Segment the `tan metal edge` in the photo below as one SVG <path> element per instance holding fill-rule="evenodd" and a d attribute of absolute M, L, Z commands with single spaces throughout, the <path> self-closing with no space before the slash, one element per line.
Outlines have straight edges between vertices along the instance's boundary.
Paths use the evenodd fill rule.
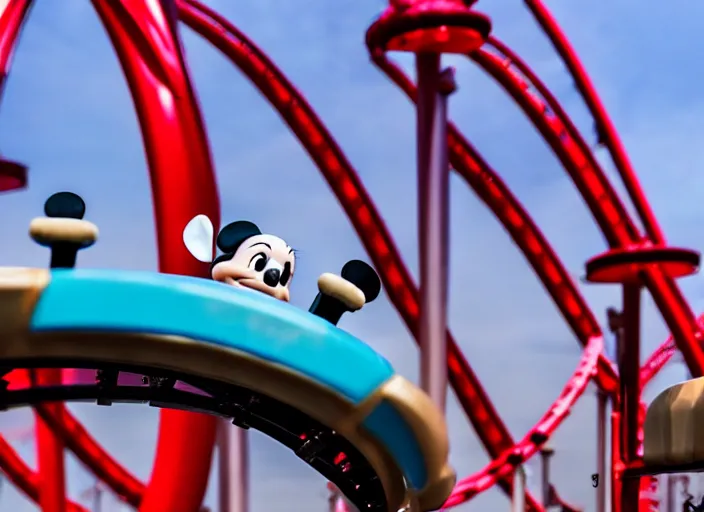
<path fill-rule="evenodd" d="M 381 387 L 381 394 L 399 413 L 409 424 L 419 444 L 425 459 L 428 478 L 428 484 L 418 492 L 418 499 L 421 510 L 434 510 L 440 508 L 451 492 L 456 482 L 456 473 L 449 465 L 448 461 L 449 451 L 449 443 L 446 422 L 441 412 L 428 396 L 417 387 L 401 376 L 395 375 Z"/>
<path fill-rule="evenodd" d="M 46 245 L 54 241 L 71 242 L 84 245 L 89 245 L 95 242 L 98 237 L 98 229 L 96 225 L 88 221 L 70 218 L 61 218 L 39 217 L 32 220 L 30 224 L 29 233 L 32 239 L 41 244 Z"/>
<path fill-rule="evenodd" d="M 321 292 L 337 299 L 342 302 L 353 311 L 357 311 L 365 305 L 366 299 L 363 292 L 359 288 L 349 281 L 337 275 L 329 273 L 323 273 L 318 280 L 318 287 Z"/>
<path fill-rule="evenodd" d="M 443 415 L 429 397 L 418 388 L 400 375 L 395 375 L 385 383 L 372 395 L 359 405 L 355 414 L 347 419 L 352 423 L 357 425 L 361 423 L 381 401 L 387 401 L 394 407 L 410 426 L 424 456 L 428 480 L 427 485 L 418 492 L 417 499 L 421 510 L 434 510 L 440 508 L 451 492 L 456 482 L 456 473 L 448 463 L 449 447 L 447 428 Z"/>
<path fill-rule="evenodd" d="M 35 305 L 51 274 L 43 269 L 0 268 L 0 358 L 29 360 L 47 358 L 59 358 L 149 366 L 186 373 L 246 387 L 258 391 L 292 406 L 339 432 L 354 444 L 369 461 L 379 476 L 386 493 L 390 512 L 401 510 L 430 510 L 439 508 L 454 484 L 454 472 L 447 465 L 447 433 L 443 418 L 427 396 L 403 378 L 395 377 L 383 385 L 373 397 L 357 406 L 283 367 L 261 361 L 241 352 L 176 336 L 163 336 L 136 334 L 127 335 L 98 333 L 71 333 L 29 334 L 28 327 Z M 429 484 L 416 496 L 406 490 L 400 470 L 381 444 L 359 425 L 381 399 L 387 399 L 409 423 L 420 444 L 427 461 Z"/>
<path fill-rule="evenodd" d="M 36 304 L 41 293 L 49 281 L 50 273 L 45 269 L 14 267 L 0 267 L 0 328 L 3 336 L 2 344 L 7 344 L 11 342 L 15 333 L 26 332 Z"/>
<path fill-rule="evenodd" d="M 704 469 L 704 376 L 672 386 L 660 393 L 650 405 L 647 412 L 644 427 L 644 461 L 646 465 L 672 467 L 683 465 L 700 465 Z"/>

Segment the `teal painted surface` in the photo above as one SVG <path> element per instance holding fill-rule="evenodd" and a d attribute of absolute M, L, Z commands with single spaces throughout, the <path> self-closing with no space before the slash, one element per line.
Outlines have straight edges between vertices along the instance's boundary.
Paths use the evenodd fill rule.
<path fill-rule="evenodd" d="M 427 484 L 427 471 L 424 457 L 419 444 L 410 427 L 396 410 L 388 402 L 382 401 L 363 422 L 364 427 L 382 442 L 399 465 L 411 487 L 420 490 Z"/>
<path fill-rule="evenodd" d="M 393 374 L 390 364 L 367 345 L 344 331 L 309 313 L 255 291 L 234 288 L 204 279 L 145 272 L 109 270 L 53 270 L 51 281 L 39 300 L 32 318 L 31 328 L 36 331 L 111 331 L 179 335 L 235 349 L 289 368 L 328 387 L 354 403 L 362 401 Z"/>

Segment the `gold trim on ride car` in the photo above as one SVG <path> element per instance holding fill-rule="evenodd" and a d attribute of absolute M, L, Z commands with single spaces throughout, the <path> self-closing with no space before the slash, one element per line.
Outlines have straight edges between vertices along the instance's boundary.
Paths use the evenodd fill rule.
<path fill-rule="evenodd" d="M 390 512 L 401 510 L 424 511 L 438 509 L 450 493 L 455 481 L 455 473 L 448 464 L 448 445 L 446 424 L 441 413 L 425 394 L 401 376 L 395 375 L 360 404 L 355 405 L 328 389 L 281 365 L 262 360 L 240 351 L 179 336 L 132 333 L 79 332 L 31 333 L 29 327 L 33 312 L 41 293 L 50 280 L 50 272 L 44 269 L 0 268 L 0 358 L 25 361 L 53 359 L 129 365 L 167 370 L 248 388 L 294 407 L 314 419 L 340 433 L 364 455 L 379 477 L 385 492 Z M 381 401 L 386 401 L 408 422 L 425 458 L 428 482 L 424 489 L 414 493 L 407 489 L 400 468 L 384 447 L 361 425 L 365 418 Z"/>

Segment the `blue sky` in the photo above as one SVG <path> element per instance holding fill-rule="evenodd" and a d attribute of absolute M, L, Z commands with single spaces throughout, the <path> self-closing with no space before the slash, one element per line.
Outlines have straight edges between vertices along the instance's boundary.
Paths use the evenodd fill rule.
<path fill-rule="evenodd" d="M 0 197 L 5 222 L 0 223 L 0 265 L 45 266 L 48 255 L 26 237 L 28 221 L 41 212 L 44 199 L 57 190 L 72 190 L 86 197 L 89 218 L 101 228 L 101 243 L 80 256 L 80 266 L 155 269 L 156 259 L 147 172 L 135 115 L 116 57 L 88 1 L 68 0 L 61 2 L 38 1 L 21 40 L 0 113 L 0 142 L 3 153 L 30 165 L 30 190 Z M 548 4 L 578 50 L 618 128 L 657 215 L 672 244 L 700 248 L 704 209 L 699 207 L 704 175 L 697 170 L 703 158 L 704 102 L 700 94 L 701 72 L 691 56 L 704 53 L 704 40 L 695 37 L 704 4 L 671 1 L 665 9 L 646 9 L 636 0 L 603 3 L 575 0 Z M 250 35 L 299 87 L 333 133 L 368 187 L 415 276 L 417 269 L 415 213 L 415 116 L 409 102 L 370 63 L 362 42 L 365 29 L 386 4 L 381 0 L 252 0 L 236 2 L 221 0 L 208 2 Z M 314 296 L 316 278 L 323 271 L 337 271 L 347 259 L 365 256 L 352 228 L 311 161 L 274 112 L 234 67 L 187 29 L 182 30 L 187 55 L 207 126 L 219 181 L 224 221 L 247 219 L 285 238 L 302 252 L 292 289 L 293 303 L 306 308 Z M 464 183 L 452 178 L 451 328 L 514 436 L 519 439 L 553 401 L 581 355 L 577 343 L 506 234 Z M 508 96 L 467 59 L 450 59 L 458 68 L 459 91 L 451 99 L 451 116 L 526 205 L 574 276 L 581 276 L 584 260 L 606 248 L 603 240 L 559 163 Z M 493 18 L 495 34 L 516 49 L 551 87 L 590 141 L 594 140 L 591 122 L 568 74 L 520 1 L 482 0 L 478 6 Z M 305 503 L 308 510 L 325 510 L 325 481 L 277 444 L 255 433 L 253 440 L 253 512 L 289 511 L 291 502 Z M 144 480 L 149 476 L 158 414 L 148 407 L 70 405 L 72 410 L 118 459 Z M 589 475 L 595 470 L 595 398 L 591 388 L 555 437 L 554 479 L 564 497 L 589 509 L 595 507 Z M 366 311 L 343 320 L 342 326 L 375 347 L 407 377 L 417 378 L 417 351 L 397 314 L 383 296 Z M 451 397 L 448 413 L 454 463 L 462 477 L 485 466 L 487 457 Z M 643 331 L 645 352 L 653 350 L 668 334 L 659 316 L 647 299 Z M 606 306 L 620 303 L 617 288 L 579 285 L 600 319 Z M 504 496 L 492 489 L 461 510 L 500 510 L 507 506 Z M 686 375 L 682 366 L 672 364 L 647 390 L 647 397 Z M 697 277 L 681 282 L 697 313 L 704 309 L 702 280 Z M 93 480 L 72 460 L 68 485 L 74 498 Z M 1 414 L 0 433 L 31 423 L 29 410 Z M 2 488 L 0 503 L 5 510 L 35 510 L 13 490 Z M 32 442 L 17 447 L 33 463 Z M 217 486 L 212 484 L 206 502 L 213 505 Z M 610 171 L 611 165 L 602 149 L 597 155 Z M 275 484 L 282 492 L 267 492 Z"/>

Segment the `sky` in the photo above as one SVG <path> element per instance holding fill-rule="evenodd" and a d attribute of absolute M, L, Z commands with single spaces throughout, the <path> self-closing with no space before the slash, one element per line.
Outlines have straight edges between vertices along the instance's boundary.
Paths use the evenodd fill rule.
<path fill-rule="evenodd" d="M 0 111 L 0 147 L 4 155 L 30 165 L 30 185 L 27 191 L 0 196 L 0 265 L 47 266 L 48 252 L 34 245 L 26 235 L 29 221 L 42 213 L 43 200 L 60 189 L 80 193 L 89 205 L 86 217 L 100 226 L 101 242 L 78 257 L 80 267 L 156 270 L 154 230 L 146 165 L 135 113 L 117 59 L 90 3 L 85 0 L 37 1 L 19 45 Z M 671 244 L 701 249 L 700 227 L 704 220 L 700 198 L 704 177 L 698 170 L 704 154 L 704 100 L 700 94 L 701 71 L 690 56 L 704 53 L 704 39 L 695 37 L 704 4 L 683 0 L 669 2 L 666 9 L 648 9 L 635 0 L 607 2 L 576 1 L 547 3 L 577 49 L 618 129 L 655 212 Z M 415 113 L 409 102 L 369 61 L 363 41 L 364 31 L 385 5 L 384 0 L 223 0 L 206 2 L 235 23 L 266 51 L 307 98 L 338 140 L 375 201 L 413 275 L 417 276 L 415 161 Z M 183 27 L 181 34 L 209 136 L 220 189 L 223 221 L 250 220 L 301 250 L 292 290 L 292 303 L 306 309 L 314 297 L 319 273 L 339 270 L 348 259 L 367 257 L 351 226 L 313 163 L 274 111 L 240 73 L 205 42 Z M 557 396 L 581 357 L 578 344 L 510 238 L 464 182 L 451 178 L 451 248 L 449 326 L 514 437 L 521 438 Z M 584 204 L 554 155 L 505 92 L 468 59 L 452 58 L 446 62 L 457 67 L 458 91 L 450 100 L 451 117 L 522 201 L 575 278 L 583 274 L 584 261 L 607 247 Z M 565 68 L 523 4 L 510 0 L 480 0 L 478 8 L 493 18 L 494 34 L 514 48 L 552 89 L 590 142 L 595 142 L 592 122 Z M 325 510 L 325 480 L 269 438 L 254 433 L 252 439 L 252 512 L 290 511 L 291 503 L 305 503 L 305 510 Z M 159 414 L 151 407 L 71 405 L 71 410 L 118 459 L 143 480 L 149 477 Z M 595 470 L 595 394 L 592 385 L 550 443 L 556 450 L 553 475 L 558 491 L 572 503 L 595 509 L 590 477 Z M 417 381 L 418 352 L 401 320 L 384 294 L 364 311 L 343 319 L 340 326 L 376 348 L 406 377 Z M 450 393 L 448 412 L 452 461 L 461 477 L 483 468 L 488 458 Z M 20 453 L 34 465 L 33 443 L 15 435 L 33 422 L 30 410 L 0 414 L 0 433 L 11 434 Z M 665 339 L 668 331 L 648 298 L 644 299 L 643 347 L 644 357 Z M 586 285 L 578 284 L 602 324 L 606 307 L 620 304 L 618 287 Z M 498 490 L 490 490 L 457 510 L 507 510 L 508 502 Z M 69 493 L 76 500 L 94 481 L 69 455 Z M 646 390 L 647 399 L 687 375 L 682 364 L 671 364 Z M 22 512 L 36 509 L 13 489 L 0 487 L 0 508 Z M 696 313 L 704 310 L 704 287 L 699 276 L 680 282 Z M 607 154 L 598 148 L 597 156 L 622 191 Z M 205 503 L 214 507 L 218 485 L 212 480 Z M 411 72 L 412 59 L 394 55 Z"/>

